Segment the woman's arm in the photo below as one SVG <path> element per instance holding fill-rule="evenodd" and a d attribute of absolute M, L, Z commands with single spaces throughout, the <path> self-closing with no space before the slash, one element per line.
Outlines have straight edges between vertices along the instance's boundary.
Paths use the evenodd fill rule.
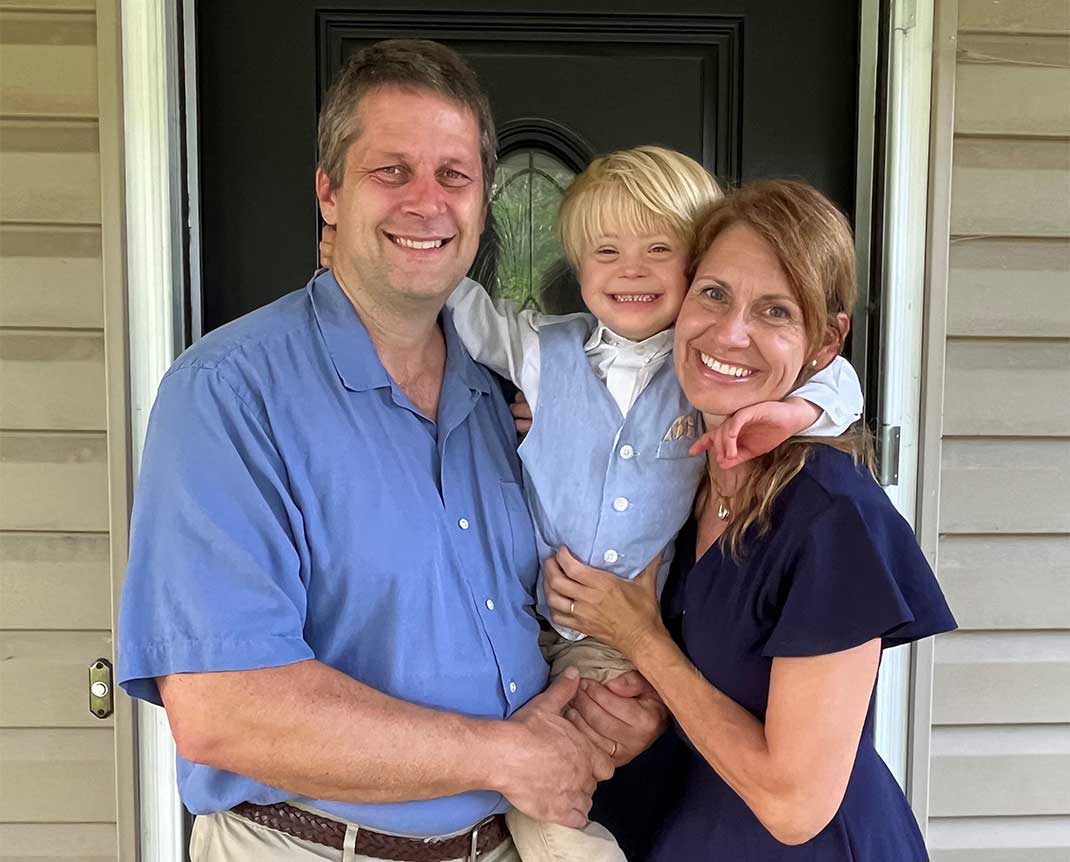
<path fill-rule="evenodd" d="M 555 622 L 583 631 L 620 649 L 651 684 L 699 752 L 744 801 L 775 838 L 785 844 L 802 844 L 820 832 L 839 808 L 852 769 L 877 670 L 880 650 L 879 638 L 838 653 L 802 658 L 775 658 L 773 662 L 765 724 L 709 683 L 675 644 L 662 624 L 655 593 L 656 561 L 631 582 L 579 563 L 564 549 L 545 565 L 545 587 Z"/>

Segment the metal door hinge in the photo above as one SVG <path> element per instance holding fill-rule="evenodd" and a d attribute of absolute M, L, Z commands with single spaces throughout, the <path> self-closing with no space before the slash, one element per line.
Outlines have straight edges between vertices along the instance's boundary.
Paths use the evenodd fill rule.
<path fill-rule="evenodd" d="M 89 710 L 97 719 L 104 719 L 112 715 L 114 710 L 112 665 L 107 658 L 99 658 L 89 665 Z"/>
<path fill-rule="evenodd" d="M 881 485 L 886 487 L 898 484 L 899 471 L 900 438 L 901 426 L 880 425 L 877 446 L 878 478 Z"/>
<path fill-rule="evenodd" d="M 916 0 L 893 0 L 893 28 L 904 33 L 914 28 L 917 22 L 917 4 Z"/>

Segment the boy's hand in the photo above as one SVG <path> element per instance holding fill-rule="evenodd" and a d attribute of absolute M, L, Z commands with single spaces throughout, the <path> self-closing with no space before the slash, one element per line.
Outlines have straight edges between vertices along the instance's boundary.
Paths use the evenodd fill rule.
<path fill-rule="evenodd" d="M 723 469 L 729 469 L 772 450 L 790 437 L 811 426 L 821 415 L 821 409 L 802 398 L 790 397 L 783 401 L 763 402 L 746 407 L 727 418 L 715 429 L 703 435 L 689 450 L 689 454 L 696 455 L 709 450 L 713 451 L 718 465 Z"/>
<path fill-rule="evenodd" d="M 332 225 L 324 225 L 319 246 L 320 266 L 328 268 L 332 266 L 334 246 L 336 235 L 336 228 Z"/>
<path fill-rule="evenodd" d="M 530 430 L 532 423 L 532 413 L 531 408 L 524 395 L 523 392 L 518 391 L 513 402 L 510 406 L 510 410 L 513 415 L 518 436 L 522 440 Z"/>

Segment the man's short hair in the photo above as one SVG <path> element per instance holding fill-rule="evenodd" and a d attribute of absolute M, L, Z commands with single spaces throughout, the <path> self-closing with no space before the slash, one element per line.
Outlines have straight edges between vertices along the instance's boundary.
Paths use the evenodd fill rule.
<path fill-rule="evenodd" d="M 581 259 L 598 237 L 610 232 L 638 235 L 667 232 L 686 244 L 689 252 L 694 240 L 694 223 L 698 216 L 723 194 L 714 178 L 696 161 L 678 152 L 657 146 L 641 146 L 631 149 L 617 151 L 596 159 L 572 183 L 563 197 L 558 220 L 558 228 L 567 259 L 574 269 L 579 270 Z"/>
<path fill-rule="evenodd" d="M 334 188 L 342 183 L 347 150 L 359 133 L 358 107 L 362 98 L 376 88 L 390 85 L 431 91 L 472 112 L 478 123 L 484 198 L 488 202 L 494 179 L 496 156 L 496 134 L 489 101 L 472 67 L 453 50 L 434 41 L 397 39 L 378 42 L 351 55 L 331 85 L 320 113 L 318 130 L 319 166 Z"/>

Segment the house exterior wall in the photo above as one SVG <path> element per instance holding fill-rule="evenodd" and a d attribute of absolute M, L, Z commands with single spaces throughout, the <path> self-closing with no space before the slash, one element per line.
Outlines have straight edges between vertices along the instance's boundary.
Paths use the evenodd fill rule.
<path fill-rule="evenodd" d="M 942 246 L 929 258 L 946 265 L 946 279 L 931 273 L 933 320 L 926 385 L 943 396 L 929 399 L 925 446 L 931 454 L 928 492 L 939 487 L 938 505 L 921 504 L 934 538 L 938 575 L 962 629 L 937 639 L 932 649 L 931 734 L 929 738 L 928 841 L 934 862 L 1053 862 L 1070 858 L 1070 544 L 1070 3 L 1065 0 L 940 0 L 945 13 L 956 5 L 953 108 L 942 115 L 937 93 L 934 134 L 947 136 L 950 164 L 935 149 L 934 176 L 950 178 Z"/>
<path fill-rule="evenodd" d="M 133 859 L 133 751 L 127 703 L 111 718 L 100 720 L 88 711 L 88 665 L 99 657 L 111 658 L 115 552 L 125 544 L 127 492 L 122 261 L 117 8 L 115 3 L 80 0 L 0 0 L 0 488 L 0 859 Z"/>

